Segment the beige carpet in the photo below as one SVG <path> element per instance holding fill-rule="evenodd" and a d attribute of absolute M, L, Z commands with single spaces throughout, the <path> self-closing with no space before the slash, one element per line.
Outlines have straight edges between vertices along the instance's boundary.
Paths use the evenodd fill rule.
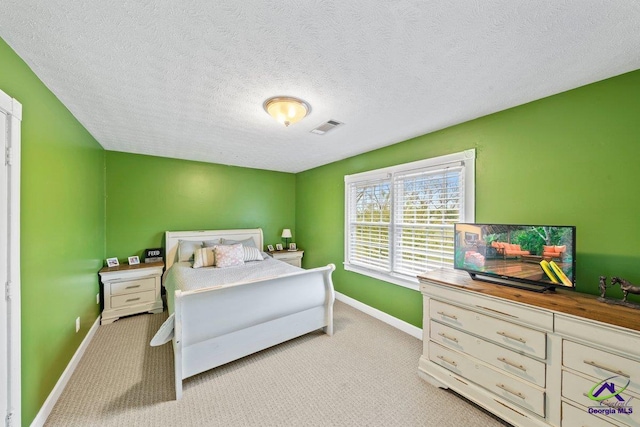
<path fill-rule="evenodd" d="M 418 377 L 417 367 L 422 345 L 420 341 L 342 303 L 335 302 L 335 334 L 331 338 L 318 331 L 185 380 L 183 400 L 174 402 L 173 359 L 170 343 L 158 348 L 147 345 L 168 314 L 131 316 L 100 327 L 66 388 L 47 421 L 46 426 L 401 426 L 503 426 L 501 422 L 453 393 L 433 387 Z"/>

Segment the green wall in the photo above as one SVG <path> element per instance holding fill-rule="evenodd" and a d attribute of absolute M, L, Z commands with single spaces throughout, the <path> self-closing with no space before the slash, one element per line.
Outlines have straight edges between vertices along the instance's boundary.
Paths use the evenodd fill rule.
<path fill-rule="evenodd" d="M 108 151 L 106 155 L 107 169 L 107 257 L 118 257 L 121 261 L 132 255 L 141 255 L 145 248 L 164 246 L 164 232 L 167 231 L 262 227 L 266 244 L 281 242 L 280 234 L 283 228 L 291 228 L 295 238 L 295 175 L 284 173 L 149 156 Z"/>
<path fill-rule="evenodd" d="M 296 174 L 296 216 L 299 244 L 305 248 L 305 266 L 312 267 L 331 262 L 337 264 L 334 281 L 335 290 L 420 327 L 422 312 L 420 293 L 344 270 L 343 266 L 344 242 L 344 175 L 476 148 L 476 222 L 576 225 L 577 229 L 577 291 L 598 294 L 598 276 L 622 276 L 636 283 L 640 283 L 640 253 L 638 249 L 640 234 L 638 184 L 640 180 L 640 169 L 637 165 L 640 154 L 640 71 L 636 71 L 583 87 L 321 167 Z M 609 290 L 607 295 L 621 297 L 620 290 Z"/>
<path fill-rule="evenodd" d="M 96 141 L 4 41 L 0 38 L 0 88 L 23 105 L 21 180 L 21 239 L 22 423 L 29 426 L 99 314 L 96 298 L 99 289 L 97 272 L 102 265 L 105 251 L 104 150 Z M 75 332 L 75 317 L 81 317 L 81 331 Z"/>

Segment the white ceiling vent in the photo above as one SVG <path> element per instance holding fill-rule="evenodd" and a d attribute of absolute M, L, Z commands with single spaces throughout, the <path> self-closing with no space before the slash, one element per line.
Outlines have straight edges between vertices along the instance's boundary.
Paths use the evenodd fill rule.
<path fill-rule="evenodd" d="M 330 120 L 321 125 L 310 131 L 310 132 L 315 134 L 322 135 L 331 130 L 335 128 L 344 124 L 344 123 L 339 122 L 334 120 Z"/>

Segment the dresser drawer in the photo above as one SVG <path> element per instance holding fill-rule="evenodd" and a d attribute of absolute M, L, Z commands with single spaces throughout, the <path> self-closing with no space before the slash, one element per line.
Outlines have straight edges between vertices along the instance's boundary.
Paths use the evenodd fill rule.
<path fill-rule="evenodd" d="M 509 401 L 542 417 L 545 416 L 544 404 L 545 400 L 545 392 L 541 389 L 517 379 L 485 365 L 467 356 L 444 347 L 430 340 L 429 345 L 429 360 L 481 386 L 495 394 Z"/>
<path fill-rule="evenodd" d="M 555 319 L 555 332 L 566 337 L 574 337 L 579 341 L 583 341 L 588 343 L 595 342 L 605 350 L 616 350 L 633 356 L 638 357 L 638 349 L 640 349 L 640 334 L 636 331 L 592 321 L 588 321 L 560 314 L 556 314 Z M 615 306 L 611 307 L 611 316 L 615 316 Z"/>
<path fill-rule="evenodd" d="M 435 298 L 457 304 L 468 306 L 477 310 L 485 314 L 494 315 L 498 315 L 507 318 L 516 323 L 521 323 L 549 331 L 553 330 L 554 324 L 553 313 L 533 307 L 479 294 L 467 292 L 445 286 L 426 284 L 422 283 L 420 288 L 423 292 L 431 295 Z"/>
<path fill-rule="evenodd" d="M 134 280 L 129 280 L 110 284 L 111 292 L 111 296 L 117 295 L 133 293 L 141 292 L 142 291 L 155 290 L 156 282 L 156 278 L 151 277 Z"/>
<path fill-rule="evenodd" d="M 155 290 L 150 290 L 152 291 L 147 291 L 129 294 L 120 295 L 111 297 L 111 308 L 118 308 L 154 302 L 156 298 L 156 294 Z"/>
<path fill-rule="evenodd" d="M 606 411 L 610 409 L 615 412 L 603 417 L 631 426 L 640 426 L 640 411 L 637 411 L 637 406 L 638 398 L 624 391 L 619 395 L 623 400 L 622 402 L 614 397 L 609 398 L 605 402 L 611 405 L 617 405 L 618 409 L 611 408 L 607 405 L 593 400 L 588 397 L 589 392 L 598 384 L 601 383 L 602 379 L 589 379 L 567 371 L 563 371 L 562 376 L 562 396 L 587 408 L 592 408 L 592 411 Z M 604 389 L 598 396 L 611 395 L 610 389 Z M 624 411 L 626 402 L 629 406 L 630 414 L 621 413 L 618 411 Z M 597 388 L 593 393 L 597 395 Z M 613 388 L 618 390 L 617 386 Z"/>
<path fill-rule="evenodd" d="M 430 304 L 430 317 L 439 322 L 481 337 L 493 342 L 542 359 L 546 359 L 546 333 L 531 329 L 489 316 L 431 299 Z"/>
<path fill-rule="evenodd" d="M 430 335 L 432 340 L 458 351 L 469 354 L 495 367 L 544 388 L 546 381 L 546 364 L 542 362 L 476 337 L 434 321 L 430 321 Z"/>
<path fill-rule="evenodd" d="M 569 404 L 566 402 L 562 402 L 561 408 L 562 412 L 561 427 L 574 427 L 578 426 L 583 427 L 617 427 L 617 424 L 613 424 L 606 421 L 593 414 L 591 414 L 585 409 L 581 409 Z"/>
<path fill-rule="evenodd" d="M 640 363 L 629 359 L 567 340 L 563 340 L 563 366 L 583 373 L 600 380 L 603 380 L 612 376 L 620 376 L 628 378 L 630 382 L 627 390 L 640 393 Z"/>

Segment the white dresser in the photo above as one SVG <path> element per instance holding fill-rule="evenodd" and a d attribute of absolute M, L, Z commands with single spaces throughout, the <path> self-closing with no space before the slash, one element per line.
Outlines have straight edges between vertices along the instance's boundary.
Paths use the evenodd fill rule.
<path fill-rule="evenodd" d="M 515 426 L 640 426 L 640 310 L 601 303 L 593 296 L 562 290 L 547 295 L 473 280 L 465 272 L 441 270 L 419 276 L 424 305 L 423 322 L 423 353 L 418 364 L 421 376 L 436 386 L 451 389 L 466 397 Z"/>
<path fill-rule="evenodd" d="M 144 312 L 159 313 L 164 309 L 161 297 L 161 278 L 164 266 L 163 262 L 134 265 L 125 265 L 114 267 L 104 267 L 99 273 L 103 287 L 103 301 L 104 305 L 101 318 L 101 324 L 106 324 L 114 322 L 120 317 Z"/>

